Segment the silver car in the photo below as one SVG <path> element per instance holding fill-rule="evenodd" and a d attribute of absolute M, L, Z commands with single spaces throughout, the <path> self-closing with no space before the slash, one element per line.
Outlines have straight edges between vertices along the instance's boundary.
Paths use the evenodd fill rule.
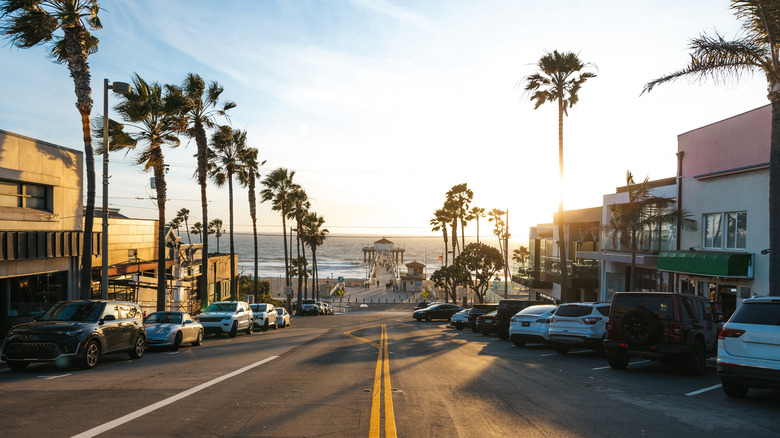
<path fill-rule="evenodd" d="M 284 307 L 278 307 L 274 310 L 276 310 L 278 317 L 277 324 L 281 329 L 290 325 L 290 319 L 291 319 L 290 315 Z"/>
<path fill-rule="evenodd" d="M 278 317 L 273 304 L 267 303 L 249 304 L 249 306 L 253 313 L 254 325 L 266 332 L 271 326 L 275 330 L 278 326 Z"/>
<path fill-rule="evenodd" d="M 144 321 L 144 325 L 147 333 L 147 345 L 151 347 L 156 346 L 167 346 L 176 351 L 181 344 L 190 344 L 194 346 L 201 346 L 204 335 L 204 330 L 202 325 L 194 320 L 188 313 L 176 311 L 160 311 L 148 315 Z"/>

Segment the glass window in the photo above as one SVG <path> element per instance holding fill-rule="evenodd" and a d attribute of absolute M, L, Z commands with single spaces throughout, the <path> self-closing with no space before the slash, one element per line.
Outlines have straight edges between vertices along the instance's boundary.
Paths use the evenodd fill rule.
<path fill-rule="evenodd" d="M 725 214 L 727 223 L 727 235 L 726 248 L 741 249 L 746 248 L 746 232 L 747 212 L 730 212 Z"/>
<path fill-rule="evenodd" d="M 19 184 L 6 181 L 0 181 L 0 206 L 11 207 L 18 207 L 19 201 Z"/>
<path fill-rule="evenodd" d="M 47 187 L 40 185 L 6 181 L 0 181 L 0 206 L 13 207 L 21 207 L 48 211 L 47 195 L 48 191 Z"/>
<path fill-rule="evenodd" d="M 757 324 L 762 325 L 771 325 L 775 326 L 780 325 L 780 318 L 777 317 L 780 315 L 780 302 L 746 302 L 736 311 L 729 321 L 729 323 Z"/>
<path fill-rule="evenodd" d="M 721 223 L 722 213 L 716 213 L 714 214 L 705 214 L 703 218 L 704 228 L 704 237 L 703 248 L 722 248 L 722 234 Z"/>

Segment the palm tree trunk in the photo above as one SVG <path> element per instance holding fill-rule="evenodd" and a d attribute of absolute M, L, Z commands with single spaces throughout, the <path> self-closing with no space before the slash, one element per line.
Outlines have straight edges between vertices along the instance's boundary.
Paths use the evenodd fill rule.
<path fill-rule="evenodd" d="M 229 217 L 230 221 L 229 232 L 230 254 L 230 296 L 233 301 L 238 299 L 235 277 L 236 273 L 235 259 L 234 234 L 234 221 L 233 198 L 233 193 L 232 172 L 228 172 L 229 202 Z"/>
<path fill-rule="evenodd" d="M 287 227 L 286 226 L 286 210 L 282 209 L 283 237 L 284 250 L 285 268 L 285 288 L 291 286 L 290 270 L 288 254 L 288 247 L 286 231 Z"/>
<path fill-rule="evenodd" d="M 94 155 L 90 131 L 89 112 L 84 115 L 83 111 L 81 116 L 82 124 L 83 139 L 85 144 L 85 150 L 87 181 L 87 203 L 83 221 L 84 223 L 83 241 L 80 276 L 80 291 L 79 295 L 81 299 L 91 299 L 92 273 L 92 246 L 93 224 L 95 201 L 95 176 Z M 102 257 L 107 257 L 107 254 L 103 254 Z M 103 239 L 108 236 L 102 236 Z"/>
<path fill-rule="evenodd" d="M 166 252 L 164 228 L 165 228 L 165 212 L 166 186 L 164 174 L 164 166 L 161 153 L 159 146 L 152 152 L 159 157 L 158 164 L 154 166 L 154 173 L 157 197 L 158 213 L 158 236 L 157 299 L 157 311 L 164 311 L 166 307 L 167 284 L 166 263 Z"/>
<path fill-rule="evenodd" d="M 198 173 L 198 182 L 200 189 L 202 220 L 203 226 L 207 228 L 208 224 L 207 180 L 207 139 L 205 131 L 200 120 L 196 120 L 195 124 L 196 134 Z M 209 303 L 208 276 L 209 269 L 208 238 L 203 239 L 203 231 L 207 234 L 207 230 L 204 230 L 199 234 L 202 245 L 201 270 L 199 281 L 199 296 L 201 301 L 201 305 L 204 309 Z"/>
<path fill-rule="evenodd" d="M 296 232 L 296 244 L 297 266 L 297 277 L 298 289 L 297 287 L 298 296 L 297 300 L 300 309 L 302 297 L 302 274 L 301 269 L 300 242 L 300 233 L 301 227 L 300 220 L 296 220 L 297 227 Z"/>
<path fill-rule="evenodd" d="M 563 206 L 564 188 L 564 169 L 563 146 L 563 126 L 564 104 L 561 98 L 558 102 L 559 116 L 558 126 L 559 136 L 559 170 L 561 190 L 560 194 L 558 210 L 559 251 L 560 259 L 561 281 L 561 300 L 565 302 L 568 300 L 567 292 L 568 286 L 567 249 L 564 222 L 564 210 Z"/>
<path fill-rule="evenodd" d="M 253 292 L 256 302 L 259 297 L 258 292 L 258 285 L 259 277 L 258 279 L 259 262 L 258 247 L 257 224 L 255 188 L 255 180 L 254 173 L 250 173 L 248 186 L 249 192 L 250 215 L 252 220 L 253 229 L 254 251 L 254 273 Z"/>
<path fill-rule="evenodd" d="M 316 295 L 316 299 L 319 300 L 319 280 L 317 264 L 316 257 L 316 245 L 311 248 L 313 263 L 313 270 L 314 290 L 313 295 L 317 294 Z"/>
<path fill-rule="evenodd" d="M 769 186 L 769 255 L 769 285 L 768 296 L 780 296 L 780 173 L 780 93 L 771 91 L 770 96 L 772 107 L 772 126 L 771 130 Z"/>

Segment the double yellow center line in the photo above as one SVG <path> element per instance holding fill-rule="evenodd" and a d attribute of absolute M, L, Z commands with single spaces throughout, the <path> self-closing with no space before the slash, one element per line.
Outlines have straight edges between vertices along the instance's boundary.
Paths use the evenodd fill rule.
<path fill-rule="evenodd" d="M 390 381 L 388 343 L 386 325 L 380 323 L 381 332 L 379 345 L 373 341 L 353 335 L 350 331 L 344 333 L 347 335 L 372 345 L 378 348 L 378 357 L 375 370 L 375 378 L 373 388 L 371 413 L 369 435 L 370 438 L 379 438 L 381 435 L 381 416 L 382 394 L 384 394 L 384 420 L 385 424 L 384 433 L 385 438 L 393 438 L 397 437 L 392 398 L 392 389 Z"/>

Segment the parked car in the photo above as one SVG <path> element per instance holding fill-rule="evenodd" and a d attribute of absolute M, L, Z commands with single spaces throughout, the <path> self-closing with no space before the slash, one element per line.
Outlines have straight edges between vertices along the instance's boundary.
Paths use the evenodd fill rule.
<path fill-rule="evenodd" d="M 590 302 L 560 304 L 551 319 L 549 329 L 549 338 L 557 353 L 566 354 L 572 347 L 583 347 L 599 351 L 603 350 L 603 343 L 606 331 L 605 324 L 608 319 L 610 308 L 610 303 Z"/>
<path fill-rule="evenodd" d="M 688 374 L 699 375 L 704 374 L 706 356 L 716 354 L 718 332 L 722 326 L 712 304 L 707 298 L 692 295 L 664 292 L 618 292 L 613 295 L 612 305 L 605 343 L 608 362 L 613 369 L 626 369 L 630 357 L 635 356 L 656 360 L 666 363 L 678 363 Z"/>
<path fill-rule="evenodd" d="M 464 327 L 468 325 L 468 317 L 469 309 L 463 309 L 452 316 L 450 320 L 452 325 L 458 330 L 462 330 Z"/>
<path fill-rule="evenodd" d="M 472 330 L 472 331 L 477 332 L 476 324 L 476 320 L 479 315 L 485 314 L 497 309 L 497 304 L 474 304 L 470 310 L 468 316 L 468 324 Z"/>
<path fill-rule="evenodd" d="M 92 369 L 104 354 L 127 352 L 132 360 L 143 356 L 146 346 L 146 334 L 142 318 L 142 312 L 137 304 L 128 302 L 92 300 L 58 302 L 35 321 L 15 326 L 9 331 L 3 345 L 0 357 L 14 371 L 24 370 L 31 362 L 52 362 L 63 363 L 72 362 L 84 369 Z"/>
<path fill-rule="evenodd" d="M 435 304 L 425 308 L 414 311 L 412 317 L 419 321 L 423 320 L 430 321 L 433 319 L 445 319 L 449 320 L 454 314 L 464 309 L 456 304 Z"/>
<path fill-rule="evenodd" d="M 497 310 L 478 316 L 476 320 L 476 324 L 477 332 L 481 332 L 485 336 L 489 335 L 496 332 L 496 326 Z"/>
<path fill-rule="evenodd" d="M 320 315 L 332 315 L 332 312 L 330 308 L 329 304 L 321 301 L 317 302 L 317 303 L 320 313 Z"/>
<path fill-rule="evenodd" d="M 554 305 L 534 305 L 525 308 L 512 317 L 510 321 L 509 335 L 512 342 L 519 347 L 523 347 L 527 343 L 549 343 L 549 334 L 550 320 L 558 306 Z"/>
<path fill-rule="evenodd" d="M 224 302 L 216 302 L 209 305 L 204 312 L 195 317 L 198 322 L 202 324 L 206 333 L 213 333 L 217 335 L 221 335 L 227 333 L 230 338 L 235 337 L 239 330 L 243 330 L 248 336 L 254 332 L 253 313 L 249 306 L 249 304 L 243 301 L 226 301 Z"/>
<path fill-rule="evenodd" d="M 290 315 L 285 308 L 281 307 L 276 307 L 277 317 L 277 323 L 280 328 L 289 327 L 291 318 Z"/>
<path fill-rule="evenodd" d="M 320 310 L 318 306 L 316 301 L 312 299 L 305 299 L 301 301 L 301 306 L 298 312 L 301 315 L 315 315 L 315 316 L 320 314 Z"/>
<path fill-rule="evenodd" d="M 495 331 L 501 339 L 509 339 L 509 330 L 511 317 L 529 306 L 542 304 L 546 304 L 541 301 L 522 300 L 512 299 L 501 299 L 498 304 L 495 325 Z"/>
<path fill-rule="evenodd" d="M 745 300 L 725 325 L 718 336 L 717 362 L 716 367 L 724 392 L 731 397 L 744 397 L 751 388 L 769 388 L 780 389 L 780 297 L 754 297 Z"/>
<path fill-rule="evenodd" d="M 277 326 L 278 316 L 275 310 L 275 305 L 268 303 L 259 303 L 255 304 L 250 304 L 249 306 L 253 313 L 253 320 L 254 326 L 266 331 L 271 327 L 276 330 Z"/>
<path fill-rule="evenodd" d="M 163 311 L 152 313 L 145 318 L 144 323 L 147 336 L 147 342 L 148 346 L 166 346 L 176 350 L 183 344 L 190 344 L 194 346 L 200 346 L 203 340 L 204 334 L 203 326 L 192 318 L 188 313 L 177 311 Z"/>

